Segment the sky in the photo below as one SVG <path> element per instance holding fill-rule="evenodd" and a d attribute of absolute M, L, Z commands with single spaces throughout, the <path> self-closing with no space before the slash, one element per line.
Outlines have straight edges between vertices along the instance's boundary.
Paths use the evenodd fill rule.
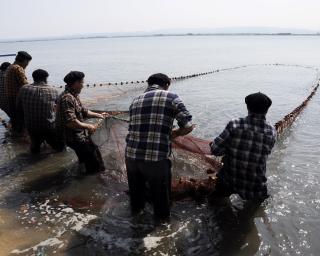
<path fill-rule="evenodd" d="M 0 40 L 7 39 L 58 36 L 97 33 L 132 32 L 149 31 L 165 29 L 196 28 L 254 27 L 273 27 L 306 29 L 320 31 L 320 0 L 314 0 L 195 0 L 77 0 L 0 0 L 1 13 L 0 18 L 1 25 L 0 34 Z"/>

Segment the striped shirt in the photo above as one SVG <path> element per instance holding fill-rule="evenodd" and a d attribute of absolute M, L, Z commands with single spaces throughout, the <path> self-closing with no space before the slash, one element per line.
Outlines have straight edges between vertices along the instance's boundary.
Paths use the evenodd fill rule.
<path fill-rule="evenodd" d="M 126 157 L 132 159 L 148 161 L 159 161 L 168 158 L 171 152 L 171 133 L 175 119 L 177 120 L 179 127 L 186 127 L 190 124 L 192 117 L 179 97 L 179 96 L 171 92 L 164 90 L 156 84 L 147 88 L 145 93 L 134 99 L 129 109 L 130 115 L 129 132 L 126 138 L 127 145 L 126 148 Z"/>
<path fill-rule="evenodd" d="M 223 132 L 215 139 L 211 145 L 212 155 L 223 156 L 223 167 L 217 175 L 226 186 L 233 191 L 238 194 L 244 199 L 249 199 L 264 198 L 267 196 L 266 173 L 266 163 L 267 157 L 270 153 L 275 143 L 276 133 L 274 127 L 267 123 L 264 115 L 249 114 L 247 117 L 230 121 Z"/>

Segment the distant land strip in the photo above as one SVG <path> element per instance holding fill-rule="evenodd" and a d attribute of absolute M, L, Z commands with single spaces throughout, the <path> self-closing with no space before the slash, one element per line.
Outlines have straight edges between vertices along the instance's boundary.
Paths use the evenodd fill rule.
<path fill-rule="evenodd" d="M 96 35 L 80 36 L 82 35 L 76 36 L 54 37 L 45 38 L 23 39 L 1 40 L 0 39 L 0 43 L 21 42 L 25 42 L 46 41 L 69 40 L 86 39 L 121 38 L 129 38 L 152 37 L 166 37 L 189 36 L 320 36 L 320 33 L 177 33 L 171 34 L 161 33 L 156 34 L 136 35 Z"/>

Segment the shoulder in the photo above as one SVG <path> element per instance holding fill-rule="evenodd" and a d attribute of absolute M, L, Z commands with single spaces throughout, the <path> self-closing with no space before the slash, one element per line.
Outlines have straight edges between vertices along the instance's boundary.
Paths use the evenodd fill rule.
<path fill-rule="evenodd" d="M 17 73 L 24 73 L 25 71 L 21 66 L 16 64 L 13 64 L 9 66 L 8 71 L 14 72 Z"/>
<path fill-rule="evenodd" d="M 70 93 L 68 92 L 62 92 L 59 97 L 59 101 L 64 102 L 72 102 L 72 104 L 75 100 L 74 96 Z"/>
<path fill-rule="evenodd" d="M 35 89 L 33 85 L 27 84 L 29 85 L 25 85 L 20 88 L 19 92 L 22 93 L 26 93 Z"/>

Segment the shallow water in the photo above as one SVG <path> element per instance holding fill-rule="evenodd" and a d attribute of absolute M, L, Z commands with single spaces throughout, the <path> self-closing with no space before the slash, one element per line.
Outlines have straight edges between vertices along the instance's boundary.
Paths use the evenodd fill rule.
<path fill-rule="evenodd" d="M 126 180 L 123 163 L 115 161 L 114 153 L 122 150 L 105 148 L 106 143 L 101 143 L 102 151 L 109 169 L 109 173 L 79 178 L 76 159 L 72 151 L 53 155 L 48 148 L 38 157 L 29 156 L 26 141 L 13 141 L 7 136 L 4 127 L 0 128 L 1 151 L 0 156 L 0 256 L 12 253 L 24 255 L 229 255 L 317 255 L 320 247 L 318 242 L 320 197 L 318 186 L 320 178 L 319 171 L 320 167 L 319 148 L 320 137 L 318 113 L 320 109 L 320 101 L 317 93 L 308 106 L 290 130 L 279 139 L 269 160 L 267 173 L 271 197 L 254 214 L 243 210 L 243 202 L 236 196 L 231 197 L 232 207 L 210 205 L 206 201 L 200 202 L 189 200 L 173 202 L 171 222 L 157 225 L 153 220 L 150 205 L 140 216 L 132 217 L 129 210 Z M 2 49 L 14 51 L 16 47 L 29 47 L 37 58 L 31 68 L 46 63 L 48 69 L 52 69 L 52 81 L 65 72 L 74 61 L 74 56 L 80 52 L 84 53 L 83 60 L 78 61 L 77 67 L 88 71 L 88 78 L 91 82 L 108 81 L 118 81 L 126 79 L 145 79 L 146 74 L 160 70 L 170 70 L 173 75 L 206 71 L 215 68 L 256 63 L 281 62 L 319 66 L 315 57 L 319 49 L 319 38 L 267 38 L 255 37 L 233 38 L 176 38 L 146 39 L 116 39 L 117 45 L 105 40 L 83 40 L 8 44 Z M 268 66 L 252 66 L 247 68 L 224 72 L 174 83 L 170 89 L 181 96 L 192 113 L 197 127 L 194 133 L 198 137 L 209 139 L 219 134 L 230 119 L 245 115 L 244 95 L 261 90 L 272 98 L 273 104 L 268 115 L 269 122 L 274 123 L 302 102 L 317 78 L 315 70 L 298 67 Z M 82 93 L 85 101 L 95 109 L 126 110 L 132 98 L 140 92 L 141 88 L 132 87 L 127 94 L 115 89 L 112 94 L 121 96 L 104 99 L 109 93 L 108 88 L 84 89 Z M 70 56 L 65 56 L 58 62 L 49 56 L 63 53 L 62 46 L 67 50 L 73 45 L 77 45 Z M 195 169 L 176 166 L 174 174 L 191 175 Z M 156 49 L 162 53 L 159 58 L 150 56 Z M 109 79 L 104 74 L 101 63 L 105 63 Z M 93 97 L 100 97 L 98 102 L 88 100 Z M 45 62 L 46 48 L 51 49 Z M 101 52 L 107 52 L 104 59 L 100 56 Z M 173 61 L 167 61 L 169 54 Z"/>

